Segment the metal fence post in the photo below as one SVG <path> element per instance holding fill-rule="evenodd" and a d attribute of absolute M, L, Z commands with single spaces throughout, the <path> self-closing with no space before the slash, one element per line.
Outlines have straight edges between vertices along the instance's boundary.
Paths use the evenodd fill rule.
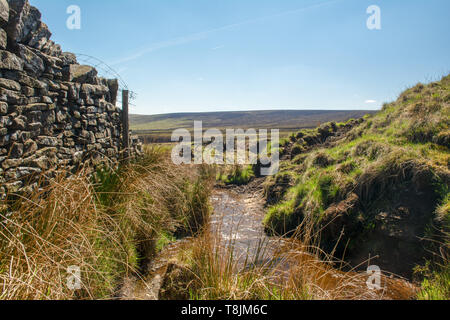
<path fill-rule="evenodd" d="M 124 157 L 125 161 L 128 161 L 130 154 L 130 147 L 129 126 L 129 91 L 127 90 L 122 90 L 122 115 L 123 145 Z"/>

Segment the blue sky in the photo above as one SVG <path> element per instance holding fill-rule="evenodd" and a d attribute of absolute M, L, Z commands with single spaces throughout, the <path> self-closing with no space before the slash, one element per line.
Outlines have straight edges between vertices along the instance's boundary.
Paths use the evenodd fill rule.
<path fill-rule="evenodd" d="M 52 39 L 61 45 L 64 51 L 87 54 L 103 60 L 120 73 L 130 89 L 138 94 L 131 111 L 140 114 L 188 112 L 284 109 L 378 109 L 383 102 L 394 100 L 401 91 L 414 83 L 435 80 L 450 71 L 450 18 L 450 1 L 444 0 L 259 0 L 30 0 L 32 4 L 40 9 L 53 34 Z M 67 9 L 71 4 L 81 7 L 81 30 L 70 30 L 66 27 Z M 370 30 L 366 27 L 367 9 L 371 4 L 381 7 L 381 30 Z"/>

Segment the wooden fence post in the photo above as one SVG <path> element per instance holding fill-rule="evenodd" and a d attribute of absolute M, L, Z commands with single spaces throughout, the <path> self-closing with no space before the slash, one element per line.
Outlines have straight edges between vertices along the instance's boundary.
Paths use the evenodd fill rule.
<path fill-rule="evenodd" d="M 122 90 L 122 130 L 123 142 L 122 140 L 123 146 L 124 158 L 126 162 L 128 162 L 130 154 L 130 150 L 129 123 L 129 91 L 127 90 Z"/>

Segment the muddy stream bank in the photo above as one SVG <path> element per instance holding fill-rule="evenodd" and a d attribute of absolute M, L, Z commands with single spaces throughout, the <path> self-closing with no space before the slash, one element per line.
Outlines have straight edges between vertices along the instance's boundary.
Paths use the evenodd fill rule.
<path fill-rule="evenodd" d="M 290 254 L 286 252 L 285 246 L 289 247 L 290 240 L 266 236 L 263 225 L 265 200 L 261 186 L 262 181 L 257 180 L 246 186 L 234 187 L 215 187 L 210 200 L 213 212 L 207 229 L 215 240 L 215 245 L 227 256 L 232 251 L 233 262 L 237 272 L 256 265 L 271 269 L 276 282 L 282 282 L 288 280 L 286 274 L 292 274 Z M 188 238 L 173 243 L 167 247 L 151 261 L 147 267 L 148 271 L 145 279 L 139 279 L 134 276 L 126 278 L 119 294 L 119 299 L 146 300 L 159 300 L 164 279 L 176 262 L 179 251 L 191 245 L 194 240 Z M 415 287 L 407 281 L 386 277 L 382 278 L 387 287 L 382 292 L 368 292 L 365 283 L 367 277 L 365 273 L 343 272 L 326 267 L 313 276 L 321 285 L 323 290 L 328 290 L 342 285 L 349 278 L 354 286 L 354 294 L 341 298 L 356 299 L 409 299 L 415 296 Z M 315 258 L 308 255 L 309 265 L 323 264 Z M 279 259 L 281 247 L 284 253 L 283 259 Z M 300 251 L 295 248 L 293 256 L 298 256 Z M 292 264 L 295 268 L 295 261 Z M 300 270 L 294 272 L 304 272 Z"/>

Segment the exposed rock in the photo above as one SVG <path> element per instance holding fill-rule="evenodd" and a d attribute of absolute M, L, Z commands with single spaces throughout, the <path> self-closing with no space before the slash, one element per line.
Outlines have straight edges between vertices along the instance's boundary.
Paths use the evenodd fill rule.
<path fill-rule="evenodd" d="M 9 51 L 0 50 L 0 69 L 14 70 L 18 71 L 22 71 L 23 69 L 24 62 L 18 57 L 12 53 L 8 52 Z"/>

